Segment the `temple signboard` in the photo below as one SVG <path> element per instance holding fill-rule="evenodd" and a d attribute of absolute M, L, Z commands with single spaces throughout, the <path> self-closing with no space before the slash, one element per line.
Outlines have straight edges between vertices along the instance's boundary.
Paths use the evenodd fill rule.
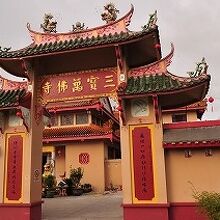
<path fill-rule="evenodd" d="M 115 94 L 118 82 L 117 71 L 115 68 L 107 68 L 109 69 L 94 70 L 92 71 L 74 72 L 52 75 L 42 76 L 40 80 L 42 98 L 43 98 L 44 102 L 48 103 L 50 102 L 65 101 L 77 99 L 82 99 L 98 97 L 113 96 Z"/>

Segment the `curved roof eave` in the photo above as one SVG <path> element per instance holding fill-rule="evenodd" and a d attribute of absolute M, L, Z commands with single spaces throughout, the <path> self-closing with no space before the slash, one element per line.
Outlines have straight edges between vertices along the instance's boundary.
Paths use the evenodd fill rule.
<path fill-rule="evenodd" d="M 52 43 L 46 44 L 48 43 L 38 45 L 34 44 L 30 44 L 30 45 L 22 49 L 14 51 L 7 51 L 9 52 L 0 51 L 0 61 L 3 60 L 17 60 L 21 58 L 31 58 L 36 57 L 47 56 L 52 54 L 56 54 L 70 52 L 85 50 L 91 49 L 102 48 L 127 44 L 139 41 L 145 38 L 151 34 L 155 34 L 158 35 L 158 29 L 157 27 L 148 31 L 131 32 L 125 33 L 126 32 L 121 33 L 121 36 L 117 35 L 106 35 L 105 37 L 97 39 L 94 38 L 90 39 L 86 39 L 85 41 L 80 38 L 76 40 L 76 42 L 71 41 L 71 39 L 68 43 L 67 41 L 62 42 L 64 41 L 55 42 L 53 45 Z M 88 43 L 89 40 L 94 41 L 94 43 Z"/>
<path fill-rule="evenodd" d="M 118 95 L 122 98 L 127 99 L 139 97 L 153 96 L 157 95 L 161 104 L 162 109 L 169 109 L 189 105 L 198 101 L 200 101 L 205 97 L 208 92 L 211 78 L 210 75 L 205 75 L 203 79 L 196 81 L 198 82 L 192 82 L 192 84 L 186 85 L 181 86 L 181 87 L 159 91 L 148 91 L 144 92 L 130 93 L 118 92 Z M 168 100 L 171 100 L 168 105 Z M 194 92 L 196 93 L 191 93 Z M 187 98 L 186 96 L 187 93 Z"/>
<path fill-rule="evenodd" d="M 60 44 L 59 42 L 55 45 L 51 44 L 39 45 L 30 44 L 29 46 L 22 49 L 16 51 L 6 52 L 0 52 L 0 65 L 3 69 L 12 74 L 19 77 L 27 77 L 23 68 L 22 67 L 23 59 L 31 59 L 39 57 L 63 54 L 66 53 L 70 53 L 79 51 L 96 49 L 128 44 L 140 41 L 150 36 L 156 36 L 159 40 L 159 33 L 157 25 L 155 28 L 147 31 L 133 32 L 126 33 L 122 33 L 122 37 L 117 38 L 118 35 L 110 35 L 112 39 L 109 40 L 108 35 L 103 39 L 101 38 L 96 42 L 89 45 L 85 42 L 83 40 L 77 39 L 78 44 L 70 41 L 71 42 L 62 42 L 62 47 L 57 49 L 56 46 Z M 95 41 L 96 39 L 92 39 Z"/>
<path fill-rule="evenodd" d="M 49 32 L 49 33 L 33 31 L 31 28 L 29 23 L 27 24 L 27 28 L 34 43 L 37 44 L 44 42 L 54 42 L 60 40 L 60 39 L 64 41 L 64 40 L 68 39 L 84 38 L 89 37 L 96 36 L 100 34 L 100 36 L 104 35 L 107 33 L 112 33 L 112 31 L 117 32 L 125 31 L 126 32 L 128 31 L 127 26 L 129 26 L 134 11 L 134 7 L 131 3 L 131 8 L 129 12 L 120 18 L 113 21 L 104 25 L 99 26 L 92 28 L 88 28 L 83 30 L 77 31 L 71 31 L 63 33 L 53 33 Z"/>

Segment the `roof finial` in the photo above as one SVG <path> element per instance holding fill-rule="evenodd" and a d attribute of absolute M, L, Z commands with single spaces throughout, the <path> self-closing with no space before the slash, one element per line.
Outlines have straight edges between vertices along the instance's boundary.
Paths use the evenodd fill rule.
<path fill-rule="evenodd" d="M 204 56 L 201 61 L 202 62 L 197 63 L 196 70 L 193 72 L 188 72 L 188 73 L 191 78 L 193 77 L 197 77 L 201 75 L 203 73 L 205 73 L 208 67 L 207 63 L 206 62 Z"/>
<path fill-rule="evenodd" d="M 53 19 L 53 15 L 49 13 L 44 15 L 44 19 L 43 24 L 40 25 L 40 26 L 43 30 L 45 33 L 52 33 L 52 32 L 56 33 L 56 28 L 57 22 L 55 21 L 50 21 Z"/>
<path fill-rule="evenodd" d="M 149 15 L 149 20 L 147 24 L 143 26 L 142 27 L 143 30 L 148 30 L 154 28 L 155 28 L 157 20 L 157 11 L 156 9 L 154 13 Z"/>
<path fill-rule="evenodd" d="M 75 25 L 72 25 L 72 31 L 75 32 L 82 31 L 88 28 L 87 26 L 85 29 L 85 24 L 80 22 L 76 22 Z"/>
<path fill-rule="evenodd" d="M 5 53 L 9 51 L 10 49 L 11 51 L 11 47 L 7 48 L 6 47 L 2 49 L 1 45 L 0 48 L 0 53 Z"/>
<path fill-rule="evenodd" d="M 106 4 L 104 7 L 104 11 L 101 15 L 103 21 L 106 21 L 107 24 L 114 22 L 117 18 L 117 14 L 119 13 L 119 9 L 118 11 L 114 4 L 110 2 L 111 3 Z"/>

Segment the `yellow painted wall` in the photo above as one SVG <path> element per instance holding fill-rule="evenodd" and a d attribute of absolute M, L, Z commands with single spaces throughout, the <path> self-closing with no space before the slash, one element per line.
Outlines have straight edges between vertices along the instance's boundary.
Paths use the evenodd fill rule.
<path fill-rule="evenodd" d="M 60 182 L 62 178 L 61 179 L 60 175 L 64 175 L 65 171 L 65 148 L 64 146 L 62 147 L 58 147 L 56 148 L 55 161 L 55 174 L 57 181 L 58 184 Z M 57 153 L 59 149 L 60 153 L 59 154 Z"/>
<path fill-rule="evenodd" d="M 29 139 L 29 134 L 27 134 L 26 129 L 22 126 L 11 128 L 6 125 L 1 141 L 2 145 L 0 152 L 0 167 L 2 171 L 0 175 L 0 192 L 1 197 L 0 198 L 0 202 L 11 203 L 20 203 L 21 201 L 25 203 L 29 203 L 30 201 L 30 183 L 31 179 L 30 172 L 30 147 L 26 147 L 31 145 L 30 144 Z M 7 140 L 7 137 L 10 137 L 11 135 L 15 135 L 18 134 L 22 136 L 23 138 L 23 152 L 22 173 L 22 194 L 21 198 L 17 201 L 11 200 L 9 201 L 6 197 L 4 190 L 6 190 L 7 172 L 7 148 L 6 144 Z M 6 117 L 6 121 L 7 123 L 7 119 Z"/>
<path fill-rule="evenodd" d="M 42 151 L 43 153 L 47 152 L 51 152 L 51 153 L 55 151 L 55 147 L 53 146 L 43 146 Z"/>
<path fill-rule="evenodd" d="M 122 122 L 120 133 L 121 139 L 122 161 L 122 168 L 123 190 L 123 203 L 127 204 L 138 203 L 166 203 L 167 201 L 166 186 L 166 182 L 164 162 L 164 151 L 162 145 L 163 134 L 162 131 L 162 124 L 160 123 L 156 124 L 155 114 L 151 99 L 149 99 L 149 115 L 142 117 L 132 117 L 131 110 L 131 105 L 129 100 L 125 103 L 126 115 L 126 120 L 127 124 L 123 126 Z M 133 194 L 132 175 L 131 169 L 132 165 L 131 148 L 132 142 L 130 130 L 137 126 L 142 126 L 147 127 L 151 130 L 152 140 L 153 167 L 154 171 L 154 180 L 155 198 L 151 201 L 138 201 L 134 198 Z"/>
<path fill-rule="evenodd" d="M 190 121 L 188 122 L 193 121 L 197 121 L 198 119 L 197 120 L 197 115 L 195 111 L 189 111 L 187 114 L 187 121 Z"/>
<path fill-rule="evenodd" d="M 184 150 L 170 150 L 166 152 L 166 172 L 167 180 L 168 202 L 193 202 L 195 201 L 192 196 L 192 184 L 191 186 L 190 181 L 196 189 L 200 191 L 206 190 L 209 191 L 215 191 L 220 192 L 220 178 L 218 178 L 219 174 L 220 158 L 220 150 L 215 149 L 212 156 L 207 157 L 204 150 L 192 150 L 192 157 L 188 158 L 185 158 Z"/>
<path fill-rule="evenodd" d="M 168 113 L 163 113 L 162 116 L 163 123 L 172 123 L 172 114 Z"/>
<path fill-rule="evenodd" d="M 95 142 L 89 141 L 91 142 L 78 142 L 74 144 L 66 145 L 66 149 L 65 153 L 66 163 L 65 165 L 67 173 L 67 176 L 69 176 L 70 167 L 72 166 L 74 168 L 80 167 L 84 168 L 84 175 L 81 183 L 90 183 L 92 186 L 94 191 L 97 192 L 104 192 L 105 188 L 104 167 L 104 143 L 102 142 Z M 81 153 L 88 153 L 90 156 L 90 160 L 89 164 L 84 165 L 79 163 L 79 154 Z"/>
<path fill-rule="evenodd" d="M 109 187 L 111 183 L 113 186 L 119 189 L 122 187 L 122 183 L 121 166 L 121 161 L 120 159 L 116 159 L 114 160 L 105 160 L 105 186 L 108 187 Z"/>
<path fill-rule="evenodd" d="M 195 111 L 188 111 L 187 114 L 187 120 L 188 122 L 193 121 L 197 121 L 198 119 L 197 120 L 197 115 Z M 172 123 L 172 114 L 176 112 L 170 113 L 166 113 L 166 112 L 162 114 L 163 122 L 164 123 Z M 176 113 L 178 113 L 177 111 Z"/>

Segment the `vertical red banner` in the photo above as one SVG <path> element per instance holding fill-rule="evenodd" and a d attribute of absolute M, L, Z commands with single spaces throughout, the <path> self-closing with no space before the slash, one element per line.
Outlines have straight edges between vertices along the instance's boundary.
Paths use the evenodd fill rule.
<path fill-rule="evenodd" d="M 135 197 L 139 200 L 151 200 L 154 196 L 154 187 L 153 168 L 152 155 L 151 136 L 151 132 L 149 128 L 145 127 L 137 127 L 132 131 L 133 149 L 133 157 L 134 177 Z"/>
<path fill-rule="evenodd" d="M 18 200 L 21 198 L 22 188 L 22 172 L 23 152 L 23 137 L 20 135 L 13 135 L 8 138 L 8 154 L 7 169 L 7 173 L 6 192 L 6 197 L 10 200 Z"/>

